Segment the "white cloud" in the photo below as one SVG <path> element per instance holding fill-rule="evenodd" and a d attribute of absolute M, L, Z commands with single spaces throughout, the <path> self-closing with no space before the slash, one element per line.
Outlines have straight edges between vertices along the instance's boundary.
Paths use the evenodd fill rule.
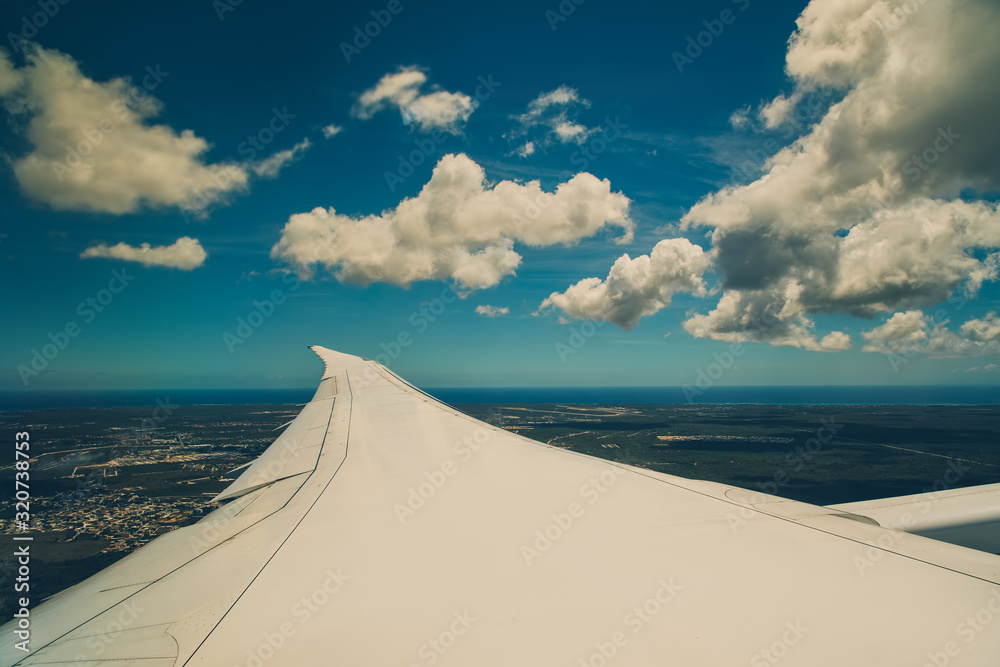
<path fill-rule="evenodd" d="M 22 73 L 15 68 L 11 63 L 5 52 L 0 49 L 0 96 L 6 95 L 20 87 L 23 83 L 23 78 Z"/>
<path fill-rule="evenodd" d="M 438 129 L 458 134 L 477 106 L 476 101 L 463 93 L 436 91 L 421 95 L 420 89 L 427 81 L 426 74 L 415 68 L 401 68 L 398 72 L 384 75 L 374 87 L 362 93 L 352 111 L 353 116 L 362 119 L 369 119 L 377 112 L 393 106 L 398 108 L 405 123 L 414 124 L 422 131 L 427 132 Z"/>
<path fill-rule="evenodd" d="M 121 214 L 134 212 L 145 206 L 182 205 L 206 190 L 224 193 L 244 189 L 249 175 L 244 167 L 233 164 L 205 164 L 201 158 L 210 145 L 188 129 L 178 133 L 166 125 L 147 125 L 147 121 L 159 114 L 162 104 L 147 93 L 169 74 L 154 70 L 156 76 L 146 77 L 147 89 L 139 91 L 122 77 L 99 83 L 82 74 L 76 62 L 65 54 L 37 47 L 27 47 L 25 67 L 17 69 L 0 53 L 0 94 L 8 111 L 16 117 L 27 119 L 27 138 L 33 147 L 30 153 L 11 162 L 24 195 L 60 210 L 80 210 Z"/>
<path fill-rule="evenodd" d="M 748 105 L 735 111 L 731 114 L 729 121 L 731 126 L 736 129 L 741 129 L 750 126 L 751 123 L 750 118 L 750 109 Z"/>
<path fill-rule="evenodd" d="M 774 128 L 779 126 L 785 122 L 791 112 L 793 112 L 797 104 L 801 101 L 801 97 L 798 93 L 791 97 L 787 97 L 780 95 L 764 105 L 759 111 L 758 115 L 766 128 Z"/>
<path fill-rule="evenodd" d="M 509 307 L 499 307 L 488 305 L 480 305 L 475 308 L 476 313 L 490 318 L 494 318 L 509 315 Z"/>
<path fill-rule="evenodd" d="M 869 352 L 891 353 L 901 351 L 909 351 L 925 344 L 928 339 L 927 325 L 928 321 L 923 312 L 916 310 L 895 313 L 882 325 L 873 329 L 863 332 L 862 336 L 867 342 L 863 350 Z"/>
<path fill-rule="evenodd" d="M 562 143 L 567 143 L 574 142 L 581 145 L 593 131 L 582 125 L 577 123 L 565 122 L 560 122 L 555 126 L 554 131 Z"/>
<path fill-rule="evenodd" d="M 556 107 L 558 115 L 565 112 L 566 107 L 577 105 L 588 107 L 592 104 L 587 100 L 581 97 L 576 89 L 561 84 L 559 87 L 546 93 L 541 94 L 529 103 L 526 113 L 514 117 L 523 126 L 530 127 L 545 122 L 545 117 L 551 108 Z"/>
<path fill-rule="evenodd" d="M 444 129 L 457 134 L 476 107 L 476 102 L 470 96 L 460 93 L 454 93 L 439 91 L 421 96 L 401 109 L 404 123 L 418 125 L 422 131 L 427 132 L 437 129 Z"/>
<path fill-rule="evenodd" d="M 1000 354 L 1000 320 L 995 312 L 990 312 L 982 319 L 973 318 L 962 324 L 956 332 L 948 329 L 946 320 L 938 323 L 917 309 L 893 314 L 884 324 L 862 333 L 862 337 L 867 341 L 864 351 L 888 354 L 911 354 L 922 353 L 932 357 L 972 357 Z"/>
<path fill-rule="evenodd" d="M 740 291 L 732 290 L 725 292 L 714 310 L 707 314 L 695 314 L 684 323 L 684 328 L 695 337 L 734 342 L 768 342 L 774 346 L 793 346 L 815 351 L 834 352 L 849 349 L 851 345 L 849 334 L 837 331 L 832 332 L 818 340 L 814 332 L 814 322 L 806 314 L 800 299 L 802 290 L 800 285 L 792 283 L 769 291 Z"/>
<path fill-rule="evenodd" d="M 973 296 L 985 281 L 997 279 L 1000 256 L 1000 211 L 996 202 L 976 194 L 1000 191 L 1000 135 L 995 112 L 1000 106 L 1000 86 L 986 85 L 1000 69 L 1000 5 L 989 0 L 914 3 L 901 0 L 813 0 L 801 14 L 788 48 L 785 68 L 795 87 L 763 106 L 758 114 L 766 127 L 800 137 L 765 161 L 761 177 L 747 185 L 726 187 L 703 198 L 681 218 L 681 230 L 706 229 L 723 292 L 714 310 L 692 316 L 684 326 L 692 335 L 718 339 L 756 340 L 820 350 L 845 348 L 849 343 L 846 333 L 815 334 L 813 316 L 823 312 L 864 316 L 929 307 L 959 290 Z M 736 112 L 733 124 L 743 124 L 747 114 Z M 811 126 L 795 125 L 803 118 L 815 119 Z"/>
<path fill-rule="evenodd" d="M 384 75 L 374 87 L 362 93 L 352 112 L 354 116 L 363 119 L 369 119 L 376 113 L 390 106 L 404 107 L 415 99 L 418 95 L 417 90 L 428 80 L 424 73 L 414 68 L 401 68 L 397 73 Z"/>
<path fill-rule="evenodd" d="M 653 314 L 670 304 L 674 292 L 684 291 L 703 296 L 707 293 L 701 276 L 711 263 L 702 248 L 684 239 L 669 239 L 658 242 L 650 255 L 643 255 L 632 259 L 626 254 L 619 258 L 611 268 L 605 281 L 595 277 L 582 280 L 561 293 L 555 292 L 543 301 L 539 309 L 557 308 L 570 317 L 577 319 L 600 320 L 614 323 L 627 330 L 634 327 L 642 316 Z"/>
<path fill-rule="evenodd" d="M 324 138 L 329 139 L 333 137 L 342 132 L 344 128 L 335 124 L 330 124 L 323 127 L 322 132 Z"/>
<path fill-rule="evenodd" d="M 595 130 L 575 121 L 575 117 L 581 109 L 589 108 L 591 103 L 580 96 L 577 90 L 562 84 L 554 90 L 541 94 L 529 103 L 525 113 L 511 116 L 519 125 L 506 135 L 508 139 L 522 141 L 528 134 L 536 134 L 536 137 L 522 144 L 515 152 L 522 157 L 532 154 L 537 146 L 547 146 L 557 142 L 582 144 Z M 536 132 L 534 128 L 541 128 L 541 133 Z M 532 150 L 524 151 L 529 144 Z"/>
<path fill-rule="evenodd" d="M 283 168 L 292 162 L 297 161 L 306 150 L 311 147 L 311 143 L 307 137 L 290 149 L 277 152 L 266 158 L 252 164 L 251 167 L 255 174 L 262 177 L 271 178 L 276 177 Z"/>
<path fill-rule="evenodd" d="M 573 243 L 607 228 L 616 227 L 623 230 L 619 242 L 631 240 L 633 224 L 628 215 L 630 202 L 623 194 L 611 192 L 610 182 L 584 172 L 557 186 L 554 192 L 543 191 L 538 180 L 522 184 L 506 180 L 489 187 L 482 168 L 462 153 L 441 158 L 428 182 L 417 196 L 402 200 L 396 208 L 373 215 L 353 217 L 323 207 L 289 217 L 271 257 L 296 267 L 303 276 L 309 276 L 316 264 L 322 265 L 341 281 L 356 283 L 387 282 L 404 286 L 418 280 L 454 280 L 466 291 L 491 286 L 515 272 L 522 258 L 513 248 L 515 242 L 536 246 Z"/>
<path fill-rule="evenodd" d="M 151 246 L 147 243 L 143 243 L 139 247 L 131 246 L 122 242 L 110 247 L 104 244 L 88 248 L 79 256 L 83 258 L 108 258 L 141 263 L 145 266 L 158 266 L 190 271 L 203 265 L 207 255 L 197 239 L 182 237 L 170 246 Z"/>

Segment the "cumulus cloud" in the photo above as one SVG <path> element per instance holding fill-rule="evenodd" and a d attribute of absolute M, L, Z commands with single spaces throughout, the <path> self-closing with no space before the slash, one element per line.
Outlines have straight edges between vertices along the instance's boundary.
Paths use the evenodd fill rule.
<path fill-rule="evenodd" d="M 333 137 L 342 132 L 344 128 L 335 124 L 330 124 L 323 127 L 322 132 L 324 138 L 329 139 Z"/>
<path fill-rule="evenodd" d="M 561 293 L 555 291 L 541 303 L 540 310 L 556 308 L 571 318 L 612 322 L 627 330 L 634 327 L 642 316 L 653 314 L 670 304 L 673 294 L 679 291 L 690 292 L 703 297 L 707 292 L 702 277 L 710 264 L 708 256 L 701 247 L 685 239 L 667 239 L 658 243 L 650 254 L 632 258 L 626 254 L 619 258 L 611 268 L 606 279 L 593 277 L 582 280 Z"/>
<path fill-rule="evenodd" d="M 522 258 L 514 249 L 515 241 L 531 246 L 570 244 L 610 227 L 621 229 L 620 243 L 631 241 L 633 224 L 628 214 L 630 202 L 623 194 L 612 192 L 610 182 L 586 173 L 579 173 L 550 192 L 543 191 L 538 180 L 522 184 L 504 180 L 490 187 L 482 168 L 464 154 L 443 156 L 419 194 L 401 201 L 396 208 L 378 214 L 356 217 L 321 208 L 289 217 L 271 257 L 295 267 L 306 278 L 317 264 L 332 272 L 340 281 L 363 284 L 379 281 L 405 286 L 415 281 L 452 279 L 466 291 L 487 287 L 514 273 Z"/>
<path fill-rule="evenodd" d="M 787 97 L 780 95 L 762 106 L 758 113 L 758 117 L 763 123 L 766 128 L 772 129 L 783 124 L 801 100 L 801 95 L 796 94 L 791 97 Z M 744 120 L 744 125 L 748 124 L 749 120 L 745 115 Z"/>
<path fill-rule="evenodd" d="M 713 311 L 707 314 L 695 314 L 683 323 L 685 330 L 695 337 L 734 342 L 768 342 L 774 346 L 793 346 L 815 351 L 835 352 L 851 348 L 850 335 L 839 331 L 831 332 L 819 339 L 815 336 L 813 320 L 807 316 L 800 300 L 801 287 L 793 283 L 781 290 L 759 291 L 726 291 Z"/>
<path fill-rule="evenodd" d="M 151 246 L 146 242 L 137 247 L 122 242 L 112 246 L 104 244 L 88 248 L 79 256 L 82 258 L 107 258 L 141 263 L 145 266 L 159 266 L 189 271 L 202 266 L 208 256 L 197 239 L 182 237 L 170 246 Z"/>
<path fill-rule="evenodd" d="M 522 145 L 515 149 L 515 153 L 519 156 L 523 158 L 532 155 L 535 151 L 535 146 L 533 141 L 527 141 Z"/>
<path fill-rule="evenodd" d="M 513 152 L 524 158 L 535 152 L 536 148 L 549 146 L 556 142 L 581 144 L 597 130 L 578 123 L 575 119 L 581 109 L 589 108 L 592 103 L 580 96 L 577 90 L 562 84 L 554 90 L 541 94 L 529 103 L 526 112 L 511 117 L 519 124 L 505 136 L 512 141 L 517 141 L 521 144 Z M 532 139 L 525 141 L 525 137 L 531 135 Z"/>
<path fill-rule="evenodd" d="M 776 142 L 776 132 L 808 118 L 809 126 L 797 125 L 788 136 L 802 135 L 767 159 L 756 182 L 722 188 L 699 201 L 681 218 L 681 230 L 707 229 L 723 294 L 711 312 L 693 315 L 684 326 L 692 335 L 723 340 L 755 340 L 819 350 L 845 349 L 850 343 L 846 333 L 816 334 L 813 317 L 820 313 L 840 313 L 867 318 L 899 310 L 909 311 L 934 305 L 959 290 L 970 296 L 997 274 L 1000 243 L 1000 209 L 989 193 L 1000 191 L 1000 133 L 994 115 L 1000 104 L 1000 87 L 985 84 L 1000 70 L 1000 4 L 986 0 L 914 3 L 902 0 L 812 0 L 799 18 L 786 55 L 786 70 L 793 88 L 766 103 L 758 112 L 767 140 Z M 749 125 L 749 111 L 739 110 L 731 119 L 735 126 Z"/>
<path fill-rule="evenodd" d="M 242 189 L 247 185 L 248 173 L 243 166 L 232 164 L 206 164 L 201 157 L 210 145 L 188 129 L 178 133 L 168 126 L 147 124 L 160 112 L 162 104 L 148 93 L 170 75 L 157 68 L 149 68 L 141 90 L 134 87 L 127 79 L 117 78 L 100 83 L 85 76 L 70 56 L 35 46 L 25 47 L 25 66 L 16 69 L 0 51 L 0 95 L 7 110 L 18 120 L 26 120 L 26 135 L 33 148 L 29 154 L 12 160 L 13 170 L 24 195 L 60 210 L 79 210 L 121 214 L 135 212 L 143 206 L 183 205 L 206 189 L 224 193 Z"/>
<path fill-rule="evenodd" d="M 1000 89 L 981 85 L 1000 65 L 1000 43 L 992 37 L 1000 27 L 1000 8 L 992 2 L 921 3 L 912 14 L 902 14 L 903 2 L 814 0 L 801 14 L 787 54 L 786 69 L 796 86 L 792 93 L 776 97 L 759 112 L 767 127 L 779 127 L 805 98 L 818 98 L 822 89 L 843 92 L 808 133 L 769 159 L 760 180 L 741 187 L 728 187 L 701 200 L 682 220 L 684 225 L 710 228 L 729 301 L 766 302 L 774 312 L 785 310 L 787 325 L 816 312 L 837 311 L 868 317 L 897 309 L 926 307 L 946 298 L 958 288 L 974 293 L 985 280 L 996 279 L 996 257 L 978 251 L 1000 246 L 1000 214 L 995 203 L 960 197 L 969 192 L 1000 189 L 1000 166 L 986 157 L 1000 151 L 1000 135 L 989 110 L 1000 106 Z M 734 329 L 738 312 L 718 309 L 696 321 L 702 336 Z M 796 291 L 795 308 L 786 310 L 788 290 Z"/>
<path fill-rule="evenodd" d="M 384 109 L 394 107 L 398 108 L 405 123 L 415 125 L 422 131 L 427 132 L 437 129 L 458 135 L 478 104 L 468 95 L 439 90 L 424 94 L 419 91 L 427 81 L 426 73 L 411 67 L 383 76 L 374 87 L 362 93 L 352 111 L 353 116 L 365 120 Z"/>
<path fill-rule="evenodd" d="M 490 305 L 478 305 L 475 310 L 476 313 L 489 318 L 494 318 L 509 315 L 509 307 L 498 307 Z"/>
<path fill-rule="evenodd" d="M 277 152 L 272 155 L 253 164 L 251 168 L 259 176 L 270 178 L 276 177 L 282 169 L 289 164 L 300 159 L 302 154 L 311 147 L 311 143 L 307 137 L 290 149 Z"/>
<path fill-rule="evenodd" d="M 422 131 L 428 132 L 434 129 L 444 129 L 457 134 L 460 130 L 460 126 L 464 124 L 475 108 L 476 104 L 469 96 L 461 93 L 452 93 L 444 91 L 440 91 L 421 96 L 402 109 L 404 123 L 418 125 Z"/>
<path fill-rule="evenodd" d="M 580 144 L 594 131 L 578 123 L 564 122 L 560 122 L 555 126 L 554 131 L 556 135 L 562 143 L 567 143 L 574 142 Z"/>
<path fill-rule="evenodd" d="M 418 96 L 418 89 L 428 80 L 424 73 L 414 68 L 401 68 L 398 72 L 384 75 L 374 87 L 363 92 L 360 97 L 352 112 L 354 116 L 363 119 L 371 118 L 375 113 L 393 105 L 402 107 L 411 102 Z"/>
<path fill-rule="evenodd" d="M 972 357 L 1000 354 L 1000 320 L 995 312 L 990 312 L 980 319 L 973 318 L 963 323 L 956 332 L 949 329 L 947 320 L 938 322 L 920 311 L 913 310 L 895 313 L 882 325 L 861 333 L 866 342 L 865 351 L 889 354 L 909 354 L 922 353 L 932 357 Z"/>

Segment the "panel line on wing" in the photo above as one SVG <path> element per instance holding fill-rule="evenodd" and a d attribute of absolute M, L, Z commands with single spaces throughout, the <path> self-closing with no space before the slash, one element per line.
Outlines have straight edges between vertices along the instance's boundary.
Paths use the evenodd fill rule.
<path fill-rule="evenodd" d="M 264 516 L 224 539 L 213 545 L 204 551 L 187 560 L 168 571 L 158 578 L 147 583 L 143 582 L 137 582 L 133 584 L 124 585 L 116 588 L 128 588 L 129 586 L 138 585 L 145 583 L 142 587 L 123 598 L 117 600 L 112 604 L 104 609 L 93 614 L 88 617 L 37 649 L 26 658 L 30 658 L 61 643 L 68 641 L 75 641 L 75 638 L 67 639 L 69 635 L 82 628 L 102 615 L 111 611 L 123 603 L 142 593 L 151 587 L 186 567 L 191 565 L 203 557 L 215 550 L 222 547 L 236 537 L 245 533 L 258 524 L 277 513 L 286 508 L 309 479 L 315 472 L 315 468 L 311 471 L 294 474 L 290 477 L 295 477 L 300 475 L 304 475 L 303 483 L 289 497 L 281 507 L 275 509 Z M 259 492 L 263 489 L 273 486 L 274 484 L 284 480 L 273 480 L 272 482 L 260 486 L 236 497 L 235 498 L 236 502 L 250 494 Z M 333 418 L 334 408 L 334 401 L 331 400 L 331 408 L 326 422 L 328 431 Z M 239 510 L 237 515 L 250 508 L 260 497 L 259 495 L 255 500 Z M 321 441 L 318 457 L 322 455 L 322 447 L 325 443 L 326 437 L 325 434 Z M 298 523 L 289 531 L 289 535 L 301 521 L 301 517 Z M 260 574 L 259 570 L 254 576 L 250 583 Z M 339 464 L 337 470 L 343 465 L 343 458 Z M 266 566 L 266 562 L 261 568 L 261 570 Z M 274 556 L 273 552 L 268 560 Z M 113 587 L 107 590 L 112 590 L 117 587 Z M 351 403 L 348 398 L 348 405 Z M 288 534 L 285 538 L 287 541 Z M 313 504 L 315 504 L 314 498 Z"/>
<path fill-rule="evenodd" d="M 280 544 L 274 550 L 243 590 L 236 597 L 233 602 L 208 633 L 207 632 L 184 663 L 184 666 L 188 665 L 211 635 L 221 624 L 232 609 L 253 585 L 281 549 L 287 542 L 295 531 L 302 523 L 333 481 L 337 474 L 342 468 L 347 459 L 350 444 L 350 433 L 353 408 L 353 401 L 348 398 L 347 417 L 347 432 L 345 438 L 345 451 L 344 456 L 325 484 L 293 527 L 288 532 Z M 350 376 L 345 372 L 348 386 L 348 393 L 350 396 Z M 332 422 L 333 411 L 331 411 L 330 421 Z M 324 437 L 323 447 L 326 443 L 326 437 Z M 326 434 L 329 435 L 329 427 Z"/>
<path fill-rule="evenodd" d="M 865 547 L 874 547 L 885 553 L 890 553 L 982 581 L 995 584 L 1000 582 L 1000 577 L 992 579 L 936 562 L 930 561 L 915 555 L 872 544 L 846 534 L 847 528 L 842 532 L 838 532 L 765 510 L 750 504 L 745 504 L 723 496 L 719 496 L 653 475 L 641 468 L 626 465 L 613 461 L 605 460 L 609 465 L 634 472 L 647 478 L 727 504 L 807 528 L 811 530 L 854 542 Z M 582 453 L 555 447 L 497 427 L 478 420 L 437 399 L 402 379 L 383 365 L 374 362 L 370 364 L 382 377 L 419 398 L 426 400 L 440 409 L 478 424 L 484 425 L 497 432 L 518 438 L 533 445 L 553 449 L 584 458 L 594 458 Z M 830 510 L 828 515 L 838 514 L 835 510 Z M 879 528 L 883 530 L 894 530 L 890 528 Z M 775 497 L 776 500 L 788 500 Z M 796 501 L 787 501 L 797 505 Z"/>

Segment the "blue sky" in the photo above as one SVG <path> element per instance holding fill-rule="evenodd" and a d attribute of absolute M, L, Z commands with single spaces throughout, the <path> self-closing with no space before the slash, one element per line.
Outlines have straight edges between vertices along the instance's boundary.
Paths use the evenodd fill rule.
<path fill-rule="evenodd" d="M 311 386 L 321 365 L 305 348 L 312 343 L 381 360 L 420 386 L 597 386 L 728 384 L 996 384 L 1000 341 L 997 276 L 1000 236 L 997 104 L 1000 92 L 981 85 L 1000 67 L 999 12 L 991 3 L 791 2 L 721 1 L 707 4 L 638 2 L 376 3 L 86 3 L 4 2 L 0 97 L 3 103 L 0 265 L 7 313 L 0 389 L 145 388 Z"/>

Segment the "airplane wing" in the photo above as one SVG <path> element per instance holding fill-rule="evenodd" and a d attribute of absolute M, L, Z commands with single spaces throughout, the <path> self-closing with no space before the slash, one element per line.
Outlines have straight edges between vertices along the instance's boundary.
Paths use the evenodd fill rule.
<path fill-rule="evenodd" d="M 964 461 L 952 459 L 942 477 L 924 493 L 914 495 L 842 504 L 831 507 L 875 519 L 880 525 L 946 542 L 1000 555 L 1000 483 L 955 489 L 947 488 L 962 477 Z"/>
<path fill-rule="evenodd" d="M 546 446 L 468 417 L 421 392 L 376 362 L 315 347 L 327 366 L 315 397 L 275 442 L 218 497 L 227 503 L 198 523 L 165 534 L 109 568 L 31 610 L 29 653 L 15 648 L 17 623 L 3 626 L 0 664 L 163 667 L 185 665 L 265 667 L 274 665 L 443 666 L 557 665 L 603 667 L 619 665 L 958 665 L 1000 665 L 1000 557 L 885 527 L 848 510 L 813 506 L 724 485 L 679 478 Z"/>

